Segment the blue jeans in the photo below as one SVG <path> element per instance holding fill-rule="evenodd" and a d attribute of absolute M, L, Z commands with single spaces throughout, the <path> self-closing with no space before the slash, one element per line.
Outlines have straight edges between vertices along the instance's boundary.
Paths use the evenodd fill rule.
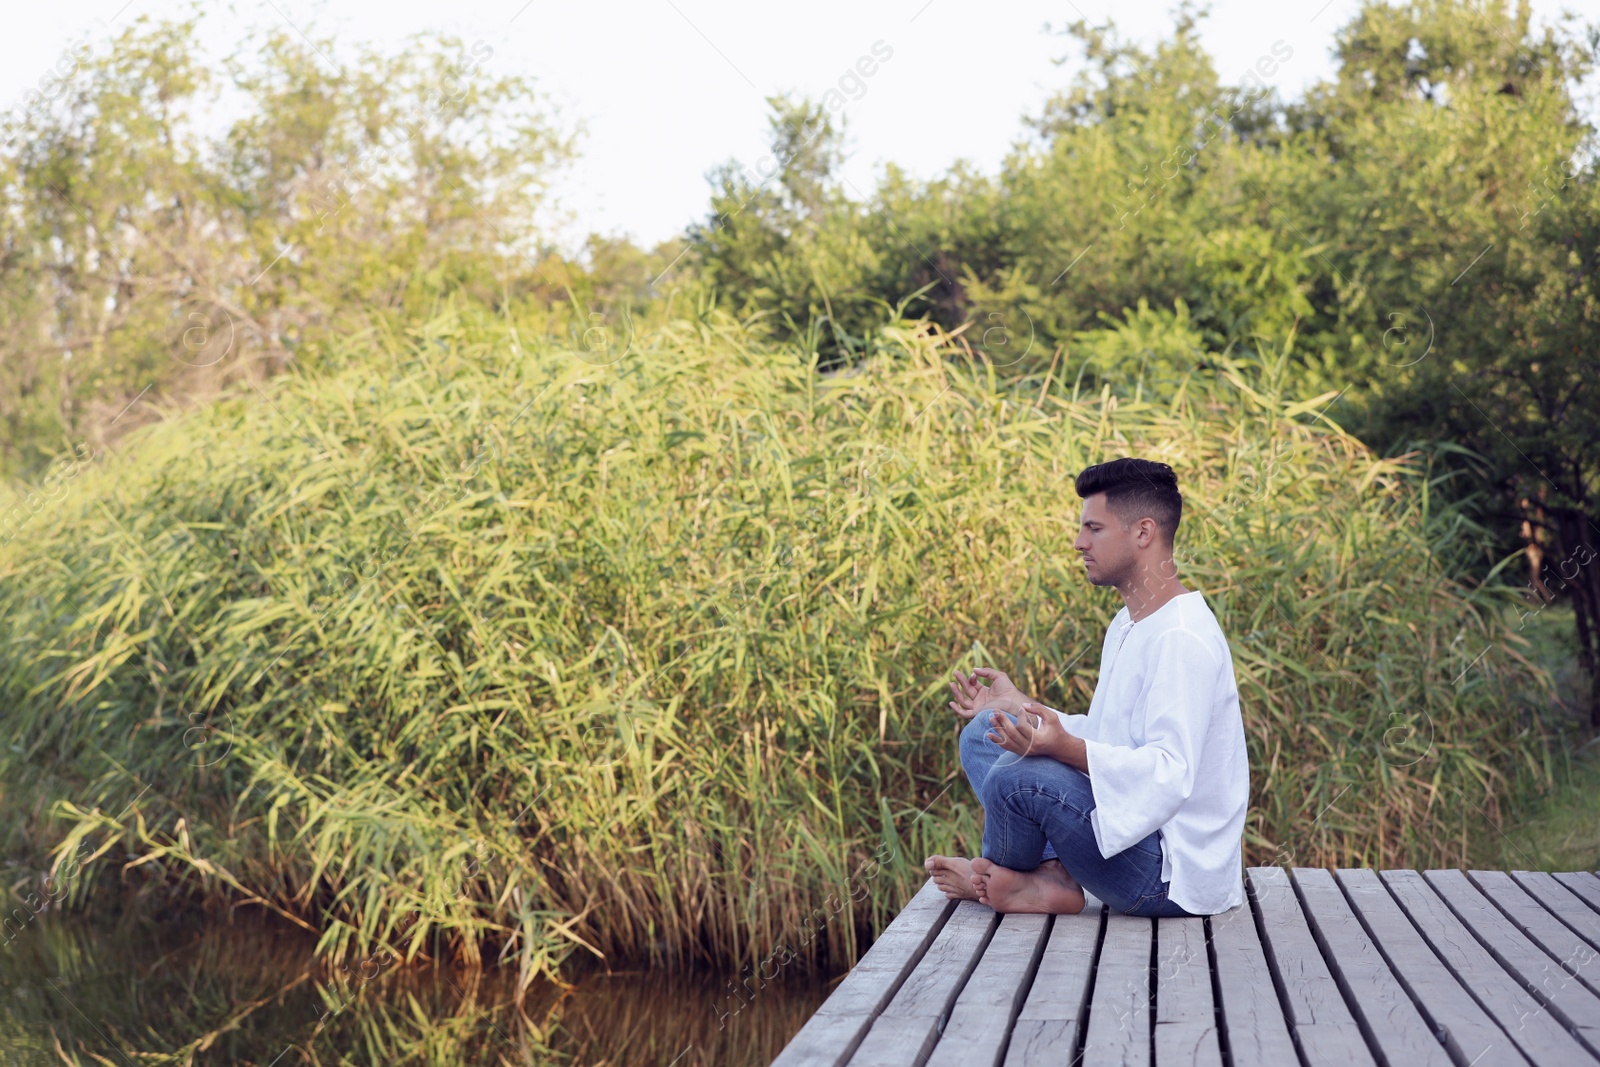
<path fill-rule="evenodd" d="M 1169 883 L 1161 879 L 1162 856 L 1159 830 L 1109 859 L 1101 855 L 1089 817 L 1096 804 L 1088 775 L 1048 756 L 1016 756 L 986 738 L 990 716 L 1001 712 L 981 711 L 964 726 L 960 738 L 960 762 L 984 810 L 983 857 L 1011 870 L 1030 871 L 1054 856 L 1082 887 L 1118 912 L 1143 917 L 1187 916 L 1191 914 L 1168 898 Z"/>

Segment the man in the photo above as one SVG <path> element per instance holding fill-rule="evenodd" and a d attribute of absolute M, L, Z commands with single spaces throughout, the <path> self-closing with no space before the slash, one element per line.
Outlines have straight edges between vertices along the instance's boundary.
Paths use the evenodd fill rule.
<path fill-rule="evenodd" d="M 1198 591 L 1185 588 L 1177 576 L 1172 550 L 1183 504 L 1170 466 L 1127 457 L 1089 467 L 1076 478 L 1075 489 L 1084 502 L 1077 548 L 1091 584 L 1116 587 L 1125 602 L 1104 637 L 1099 677 L 1087 714 L 1065 714 L 1028 699 L 1001 671 L 978 667 L 968 678 L 956 670 L 951 708 L 968 721 L 959 738 L 962 766 L 985 811 L 981 858 L 929 856 L 924 864 L 947 897 L 978 900 L 1001 912 L 1075 913 L 1083 909 L 1085 889 L 1118 911 L 1142 917 L 1217 914 L 1244 902 L 1241 843 L 1249 792 L 1249 767 L 1231 653 L 1216 618 Z"/>

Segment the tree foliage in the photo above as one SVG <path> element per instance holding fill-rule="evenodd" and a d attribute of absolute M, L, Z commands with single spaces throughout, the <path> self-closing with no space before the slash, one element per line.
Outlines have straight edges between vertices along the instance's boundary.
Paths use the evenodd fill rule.
<path fill-rule="evenodd" d="M 296 361 L 316 361 L 330 335 L 364 327 L 370 315 L 425 308 L 447 291 L 463 290 L 488 303 L 503 298 L 508 275 L 538 276 L 541 254 L 532 220 L 553 170 L 571 155 L 571 136 L 558 130 L 526 78 L 493 74 L 491 48 L 446 37 L 425 39 L 397 57 L 365 49 L 340 66 L 332 40 L 306 40 L 282 27 L 249 34 L 219 72 L 200 64 L 196 15 L 182 22 L 136 21 L 98 56 L 91 49 L 50 99 L 13 118 L 0 163 L 0 303 L 10 327 L 0 339 L 0 468 L 27 472 L 71 441 L 95 444 L 148 418 L 153 400 L 210 396 L 229 382 L 256 381 Z M 225 98 L 244 112 L 218 132 L 205 129 L 206 110 Z M 143 396 L 148 403 L 122 417 L 130 402 Z"/>

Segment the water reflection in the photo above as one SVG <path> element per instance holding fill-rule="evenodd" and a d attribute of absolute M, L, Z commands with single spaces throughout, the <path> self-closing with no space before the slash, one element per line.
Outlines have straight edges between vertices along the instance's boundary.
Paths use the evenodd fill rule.
<path fill-rule="evenodd" d="M 281 1067 L 351 1065 L 569 1065 L 573 1067 L 741 1067 L 767 1064 L 826 996 L 825 981 L 784 973 L 747 1002 L 729 999 L 728 979 L 699 973 L 589 971 L 575 976 L 569 989 L 549 984 L 533 989 L 520 1011 L 512 1002 L 510 975 L 428 966 L 346 977 L 312 966 L 312 941 L 296 930 L 236 916 L 202 925 L 190 918 L 102 921 L 48 914 L 34 921 L 0 951 L 0 1062 L 8 1067 L 109 1065 Z"/>

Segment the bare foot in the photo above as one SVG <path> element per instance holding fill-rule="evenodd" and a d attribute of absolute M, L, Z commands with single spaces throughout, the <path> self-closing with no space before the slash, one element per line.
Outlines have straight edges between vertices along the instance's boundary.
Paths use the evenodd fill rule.
<path fill-rule="evenodd" d="M 925 866 L 936 884 L 948 899 L 978 900 L 978 895 L 974 885 L 972 861 L 965 858 L 934 855 L 925 859 Z"/>
<path fill-rule="evenodd" d="M 1045 860 L 1034 871 L 1017 871 L 999 866 L 984 858 L 978 858 L 970 861 L 978 900 L 1002 913 L 1078 914 L 1085 906 L 1084 893 L 1079 885 L 1056 859 Z"/>

